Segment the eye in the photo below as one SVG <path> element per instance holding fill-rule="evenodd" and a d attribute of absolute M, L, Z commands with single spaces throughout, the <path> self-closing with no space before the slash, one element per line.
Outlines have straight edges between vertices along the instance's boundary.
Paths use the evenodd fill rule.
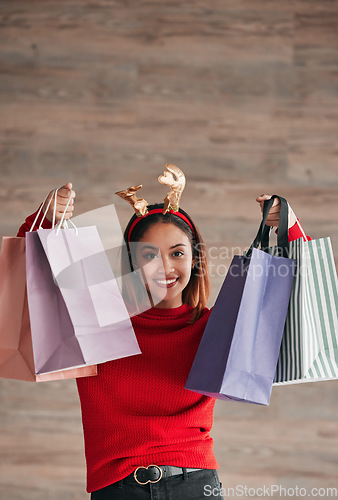
<path fill-rule="evenodd" d="M 151 260 L 157 257 L 158 255 L 152 252 L 150 252 L 143 254 L 142 257 L 147 260 Z"/>
<path fill-rule="evenodd" d="M 179 257 L 185 254 L 183 253 L 185 252 L 180 251 L 176 251 L 172 254 L 176 257 Z"/>

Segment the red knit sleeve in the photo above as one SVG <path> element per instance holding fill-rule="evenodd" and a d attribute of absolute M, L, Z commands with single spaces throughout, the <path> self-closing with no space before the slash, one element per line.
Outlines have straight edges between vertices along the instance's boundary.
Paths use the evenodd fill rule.
<path fill-rule="evenodd" d="M 18 237 L 24 237 L 26 232 L 30 230 L 35 219 L 38 211 L 40 209 L 41 205 L 40 205 L 39 209 L 34 213 L 26 218 L 24 223 L 21 226 L 17 234 Z M 41 227 L 45 229 L 48 229 L 52 227 L 52 223 L 48 220 L 45 218 L 43 222 Z M 38 218 L 34 227 L 33 228 L 34 231 L 38 229 L 42 219 L 43 215 L 42 210 Z"/>
<path fill-rule="evenodd" d="M 289 228 L 288 235 L 288 241 L 290 242 L 303 237 L 303 234 L 298 224 L 296 223 L 291 227 Z M 307 235 L 306 236 L 308 240 L 309 240 L 313 239 Z M 276 234 L 278 234 L 278 227 L 275 231 Z"/>
<path fill-rule="evenodd" d="M 303 237 L 302 231 L 297 223 L 295 223 L 290 229 L 289 227 L 288 240 L 289 242 Z M 308 240 L 311 240 L 311 237 L 310 237 L 306 235 Z"/>

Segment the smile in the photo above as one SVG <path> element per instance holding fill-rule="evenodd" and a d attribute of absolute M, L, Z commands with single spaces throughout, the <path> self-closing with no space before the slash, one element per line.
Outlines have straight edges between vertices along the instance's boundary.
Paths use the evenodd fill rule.
<path fill-rule="evenodd" d="M 154 279 L 154 280 L 159 286 L 164 287 L 170 287 L 175 285 L 179 278 L 173 278 L 171 279 L 164 280 L 160 279 Z"/>

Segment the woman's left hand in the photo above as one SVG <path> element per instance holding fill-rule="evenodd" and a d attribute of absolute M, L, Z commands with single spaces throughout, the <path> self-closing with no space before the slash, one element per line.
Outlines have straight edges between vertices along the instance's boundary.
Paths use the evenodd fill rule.
<path fill-rule="evenodd" d="M 267 218 L 266 225 L 269 226 L 273 226 L 278 227 L 279 223 L 280 207 L 281 206 L 280 201 L 278 197 L 276 197 L 270 210 Z M 273 196 L 271 195 L 263 194 L 255 199 L 260 205 L 262 212 L 263 210 L 264 200 L 268 200 Z M 289 216 L 288 228 L 292 227 L 295 223 L 297 222 L 292 212 Z"/>

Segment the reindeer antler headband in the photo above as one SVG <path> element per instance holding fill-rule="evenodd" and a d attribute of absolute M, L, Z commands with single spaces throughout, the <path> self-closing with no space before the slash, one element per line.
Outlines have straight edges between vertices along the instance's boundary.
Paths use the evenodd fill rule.
<path fill-rule="evenodd" d="M 148 211 L 148 204 L 146 200 L 137 197 L 136 193 L 143 185 L 134 186 L 130 187 L 123 191 L 116 192 L 115 194 L 126 200 L 133 207 L 138 218 L 134 220 L 129 230 L 128 237 L 128 242 L 129 242 L 132 231 L 140 219 L 148 215 L 162 212 L 164 216 L 168 212 L 178 216 L 186 222 L 190 227 L 194 235 L 195 233 L 194 229 L 188 218 L 179 211 L 179 204 L 186 182 L 184 174 L 176 165 L 166 164 L 166 169 L 162 175 L 158 177 L 158 181 L 162 184 L 168 185 L 171 189 L 165 198 L 163 211 L 160 209 L 155 209 Z"/>

